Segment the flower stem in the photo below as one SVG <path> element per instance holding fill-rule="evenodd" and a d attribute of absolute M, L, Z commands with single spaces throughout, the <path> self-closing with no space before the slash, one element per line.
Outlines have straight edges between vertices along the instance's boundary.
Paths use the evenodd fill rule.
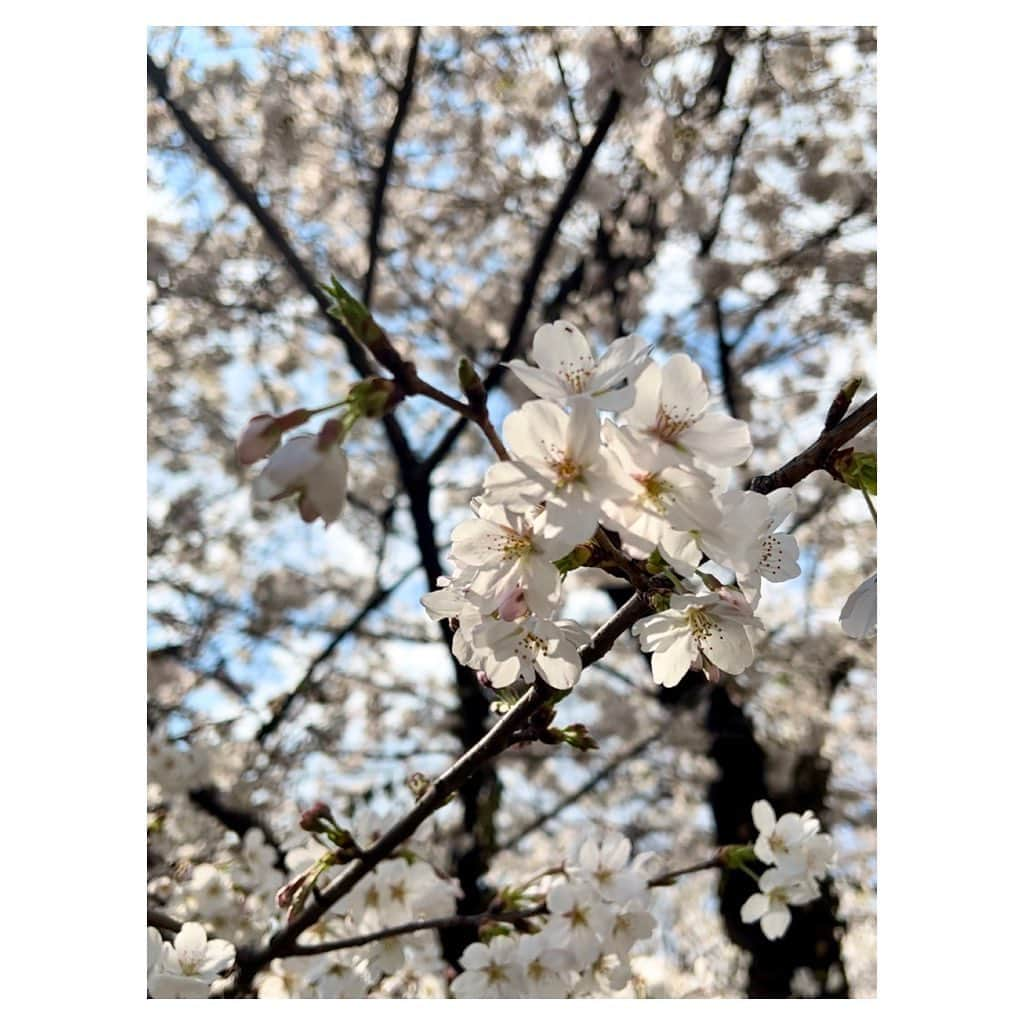
<path fill-rule="evenodd" d="M 866 489 L 862 485 L 861 490 L 875 525 L 877 526 L 877 512 Z"/>

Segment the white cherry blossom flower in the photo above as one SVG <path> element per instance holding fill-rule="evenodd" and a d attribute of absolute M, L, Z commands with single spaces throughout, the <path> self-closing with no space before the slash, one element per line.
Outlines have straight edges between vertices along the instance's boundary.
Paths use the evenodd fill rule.
<path fill-rule="evenodd" d="M 708 412 L 709 392 L 699 366 L 686 354 L 677 354 L 661 365 L 650 363 L 636 381 L 636 402 L 624 415 L 625 423 L 639 435 L 650 438 L 658 443 L 660 465 L 670 466 L 678 463 L 680 454 L 694 457 L 712 466 L 730 467 L 742 464 L 752 453 L 749 430 L 745 423 L 725 414 Z"/>
<path fill-rule="evenodd" d="M 473 507 L 477 517 L 461 523 L 453 529 L 451 557 L 457 564 L 475 572 L 470 588 L 484 596 L 507 591 L 510 586 L 520 585 L 528 592 L 536 610 L 541 610 L 541 604 L 555 606 L 561 586 L 559 573 L 552 563 L 572 550 L 573 545 L 540 536 L 535 529 L 535 515 L 516 513 L 502 506 L 487 505 L 474 500 Z"/>
<path fill-rule="evenodd" d="M 554 689 L 567 690 L 576 684 L 583 667 L 577 649 L 581 632 L 574 622 L 551 622 L 531 615 L 517 621 L 507 622 L 500 619 L 485 619 L 472 633 L 472 644 L 481 656 L 481 666 L 495 689 L 507 687 L 521 678 L 531 685 L 539 674 Z"/>
<path fill-rule="evenodd" d="M 782 488 L 768 495 L 747 491 L 728 492 L 721 497 L 722 520 L 720 534 L 701 538 L 698 542 L 709 557 L 734 570 L 744 590 L 759 596 L 761 579 L 780 582 L 796 578 L 801 572 L 798 562 L 799 549 L 796 540 L 788 534 L 778 532 L 782 522 L 796 511 L 796 501 L 790 488 Z"/>
<path fill-rule="evenodd" d="M 505 936 L 498 936 L 488 944 L 474 943 L 467 947 L 459 962 L 466 969 L 451 983 L 451 993 L 458 998 L 521 998 L 525 987 L 523 968 L 517 954 L 517 943 Z"/>
<path fill-rule="evenodd" d="M 260 475 L 253 484 L 253 498 L 257 501 L 277 501 L 292 495 L 298 495 L 300 515 L 305 522 L 312 522 L 319 518 L 327 525 L 339 518 L 345 506 L 348 467 L 345 453 L 332 441 L 325 441 L 323 431 L 320 437 L 309 434 L 295 435 L 272 455 Z"/>
<path fill-rule="evenodd" d="M 641 620 L 632 627 L 633 634 L 639 636 L 643 652 L 653 652 L 652 669 L 655 682 L 670 687 L 677 685 L 689 669 L 706 661 L 716 668 L 734 675 L 746 669 L 753 662 L 753 650 L 748 630 L 761 626 L 740 595 L 719 593 L 703 595 L 674 595 L 667 610 Z"/>
<path fill-rule="evenodd" d="M 816 819 L 803 817 L 791 812 L 777 819 L 773 808 L 767 800 L 758 800 L 752 807 L 752 818 L 759 833 L 754 845 L 754 851 L 759 860 L 768 865 L 778 865 L 795 854 L 799 847 L 817 830 L 818 824 Z"/>
<path fill-rule="evenodd" d="M 525 996 L 529 998 L 565 998 L 570 989 L 570 974 L 574 965 L 573 959 L 567 950 L 553 946 L 544 932 L 532 935 L 524 935 L 518 942 L 517 956 L 523 970 L 525 985 Z"/>
<path fill-rule="evenodd" d="M 636 943 L 653 935 L 657 920 L 643 906 L 639 901 L 633 900 L 625 906 L 616 908 L 610 929 L 604 941 L 604 949 L 609 953 L 617 954 L 624 960 L 630 950 Z"/>
<path fill-rule="evenodd" d="M 856 639 L 868 639 L 875 636 L 877 631 L 877 572 L 864 581 L 850 596 L 845 603 L 840 615 L 840 624 L 844 633 Z"/>
<path fill-rule="evenodd" d="M 682 555 L 682 548 L 688 545 L 696 552 L 695 543 L 688 537 L 679 545 L 671 535 L 675 532 L 686 531 L 719 520 L 720 513 L 711 492 L 712 478 L 695 468 L 659 467 L 656 448 L 646 439 L 640 439 L 607 421 L 602 427 L 602 438 L 615 457 L 614 472 L 623 494 L 607 500 L 602 505 L 603 521 L 617 531 L 626 554 L 639 558 L 649 557 L 668 535 L 667 546 L 678 556 Z M 691 567 L 699 561 L 698 553 Z"/>
<path fill-rule="evenodd" d="M 207 998 L 212 980 L 234 962 L 235 947 L 224 940 L 208 940 L 204 928 L 194 921 L 183 924 L 172 945 L 165 942 L 159 963 L 149 980 L 149 991 L 154 998 Z"/>
<path fill-rule="evenodd" d="M 614 340 L 600 360 L 595 361 L 591 347 L 584 334 L 568 322 L 561 320 L 541 327 L 536 333 L 533 342 L 533 357 L 538 365 L 533 367 L 521 360 L 513 360 L 506 364 L 526 386 L 542 399 L 550 399 L 563 404 L 583 396 L 591 398 L 599 409 L 610 411 L 623 411 L 631 406 L 635 398 L 635 380 L 649 361 L 649 346 L 635 334 Z"/>
<path fill-rule="evenodd" d="M 570 951 L 578 968 L 583 969 L 600 955 L 604 938 L 612 926 L 612 911 L 602 900 L 597 891 L 590 886 L 574 883 L 562 883 L 552 888 L 546 901 L 551 915 L 543 933 L 550 944 Z"/>
<path fill-rule="evenodd" d="M 620 495 L 620 487 L 615 481 L 611 455 L 601 446 L 599 415 L 590 399 L 579 399 L 567 413 L 553 402 L 541 400 L 529 402 L 506 418 L 503 428 L 506 444 L 514 459 L 497 463 L 487 471 L 484 484 L 487 503 L 504 505 L 514 510 L 527 511 L 543 503 L 546 510 L 536 526 L 544 536 L 571 547 L 590 538 L 598 526 L 602 502 Z"/>
<path fill-rule="evenodd" d="M 642 895 L 646 890 L 646 880 L 639 874 L 628 867 L 631 849 L 630 841 L 619 832 L 608 834 L 600 844 L 592 837 L 587 837 L 583 842 L 576 857 L 578 866 L 572 872 L 574 877 L 597 890 L 603 899 L 613 903 L 625 903 Z"/>
<path fill-rule="evenodd" d="M 748 924 L 760 921 L 763 933 L 769 939 L 773 940 L 782 936 L 788 928 L 791 920 L 790 906 L 806 904 L 814 900 L 819 894 L 816 884 L 804 878 L 793 878 L 778 868 L 768 868 L 759 879 L 760 892 L 751 895 L 741 908 L 741 919 Z"/>

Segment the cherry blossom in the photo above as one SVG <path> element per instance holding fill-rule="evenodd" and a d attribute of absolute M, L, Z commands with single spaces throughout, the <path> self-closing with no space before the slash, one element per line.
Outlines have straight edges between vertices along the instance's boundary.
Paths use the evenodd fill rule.
<path fill-rule="evenodd" d="M 194 921 L 183 924 L 175 938 L 174 944 L 165 943 L 160 958 L 149 979 L 149 991 L 154 998 L 207 998 L 212 980 L 234 963 L 235 947 L 222 939 L 208 940 L 204 928 Z"/>
<path fill-rule="evenodd" d="M 675 595 L 670 600 L 670 607 L 665 611 L 642 619 L 632 627 L 632 632 L 640 638 L 642 651 L 653 652 L 652 669 L 655 681 L 662 686 L 676 686 L 690 668 L 705 661 L 717 668 L 734 675 L 740 673 L 752 663 L 753 653 L 749 632 L 761 624 L 743 602 L 714 593 L 702 595 Z"/>
<path fill-rule="evenodd" d="M 524 989 L 524 970 L 519 958 L 517 944 L 508 937 L 498 936 L 488 944 L 480 943 L 471 944 L 462 955 L 460 962 L 465 969 L 451 984 L 451 993 L 458 998 L 520 998 Z"/>
<path fill-rule="evenodd" d="M 518 958 L 523 970 L 525 984 L 524 995 L 530 998 L 565 998 L 570 990 L 570 976 L 574 963 L 573 958 L 567 950 L 552 944 L 549 933 L 543 932 L 535 935 L 525 935 L 518 941 Z"/>
<path fill-rule="evenodd" d="M 548 896 L 547 903 L 551 915 L 543 933 L 551 945 L 568 949 L 575 959 L 576 966 L 581 969 L 590 964 L 600 954 L 603 941 L 612 925 L 612 912 L 602 901 L 597 891 L 588 885 L 573 883 L 562 883 L 552 888 Z"/>
<path fill-rule="evenodd" d="M 472 504 L 477 518 L 467 520 L 454 528 L 452 535 L 452 560 L 468 569 L 477 570 L 469 587 L 484 596 L 507 591 L 510 586 L 520 586 L 529 592 L 533 605 L 539 609 L 541 602 L 554 606 L 560 590 L 560 577 L 552 562 L 565 555 L 573 548 L 572 544 L 543 537 L 536 532 L 535 523 L 537 516 L 513 512 L 502 506 L 495 506 L 476 501 Z"/>
<path fill-rule="evenodd" d="M 260 475 L 253 484 L 253 498 L 257 501 L 276 501 L 298 494 L 300 515 L 305 522 L 312 522 L 319 518 L 327 525 L 338 519 L 345 506 L 348 465 L 346 455 L 336 444 L 325 441 L 322 432 L 320 436 L 305 434 L 295 435 L 273 454 Z"/>
<path fill-rule="evenodd" d="M 552 401 L 538 400 L 529 402 L 506 418 L 503 431 L 506 444 L 515 460 L 495 464 L 487 472 L 484 483 L 487 502 L 525 511 L 544 502 L 545 512 L 539 525 L 543 535 L 571 547 L 590 538 L 598 527 L 602 502 L 621 495 L 620 486 L 615 482 L 612 458 L 600 442 L 600 425 L 597 411 L 590 399 L 581 399 L 573 403 L 569 414 Z"/>
<path fill-rule="evenodd" d="M 635 398 L 635 379 L 649 362 L 649 346 L 635 334 L 614 340 L 601 358 L 595 361 L 590 344 L 582 333 L 568 322 L 560 320 L 537 329 L 533 342 L 533 356 L 538 365 L 534 368 L 521 360 L 513 360 L 507 364 L 517 377 L 539 397 L 564 403 L 582 396 L 591 398 L 599 410 L 620 411 L 630 408 Z"/>
<path fill-rule="evenodd" d="M 547 621 L 531 615 L 512 622 L 486 619 L 473 632 L 472 643 L 479 655 L 480 665 L 495 689 L 507 687 L 520 679 L 531 684 L 538 675 L 555 689 L 568 690 L 578 681 L 582 666 L 576 646 L 586 638 L 575 623 Z"/>
<path fill-rule="evenodd" d="M 613 903 L 625 903 L 643 894 L 646 889 L 646 881 L 643 876 L 628 867 L 631 847 L 630 841 L 619 833 L 610 833 L 600 844 L 592 837 L 587 837 L 582 844 L 577 857 L 578 865 L 572 873 L 578 880 L 595 888 L 604 900 Z"/>
<path fill-rule="evenodd" d="M 746 424 L 725 414 L 708 411 L 709 392 L 699 366 L 686 354 L 676 354 L 660 365 L 651 362 L 636 381 L 636 403 L 623 414 L 626 425 L 639 435 L 651 438 L 658 444 L 658 459 L 661 466 L 670 466 L 678 462 L 680 454 L 692 456 L 712 466 L 730 467 L 742 464 L 752 453 L 749 430 Z"/>
<path fill-rule="evenodd" d="M 771 940 L 782 936 L 788 928 L 791 920 L 790 906 L 807 904 L 820 895 L 813 882 L 803 878 L 796 878 L 777 868 L 769 868 L 760 876 L 759 883 L 760 892 L 751 895 L 741 908 L 741 918 L 746 924 L 760 922 L 764 935 Z"/>

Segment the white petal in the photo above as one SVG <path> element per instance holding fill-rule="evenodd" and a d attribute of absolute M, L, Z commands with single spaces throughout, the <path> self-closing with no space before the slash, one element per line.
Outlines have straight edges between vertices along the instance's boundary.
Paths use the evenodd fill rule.
<path fill-rule="evenodd" d="M 755 893 L 749 897 L 741 907 L 741 920 L 745 923 L 752 923 L 758 920 L 768 911 L 769 905 L 769 900 L 767 896 L 762 893 Z"/>
<path fill-rule="evenodd" d="M 542 326 L 534 335 L 532 352 L 534 360 L 539 366 L 553 374 L 563 377 L 583 371 L 589 375 L 594 365 L 593 355 L 589 342 L 579 329 L 566 321 L 561 320 Z"/>
<path fill-rule="evenodd" d="M 702 371 L 696 362 L 685 354 L 677 354 L 663 364 L 661 381 L 660 404 L 673 418 L 682 421 L 699 416 L 707 406 L 709 395 Z"/>
<path fill-rule="evenodd" d="M 680 633 L 679 638 L 665 650 L 655 652 L 652 657 L 652 672 L 655 683 L 667 687 L 675 687 L 689 670 L 695 658 L 696 651 L 691 635 Z"/>
<path fill-rule="evenodd" d="M 781 937 L 787 930 L 791 920 L 791 913 L 787 907 L 783 906 L 772 910 L 765 914 L 761 919 L 762 930 L 767 938 L 773 940 Z"/>
<path fill-rule="evenodd" d="M 771 805 L 767 800 L 762 799 L 755 802 L 752 807 L 752 819 L 759 832 L 764 833 L 770 833 L 774 830 L 777 818 Z"/>
<path fill-rule="evenodd" d="M 698 458 L 713 466 L 726 467 L 738 466 L 747 460 L 753 452 L 749 429 L 746 423 L 722 413 L 709 413 L 680 435 L 678 442 Z"/>
<path fill-rule="evenodd" d="M 507 416 L 503 425 L 503 433 L 507 447 L 516 458 L 546 463 L 552 447 L 564 451 L 569 417 L 558 405 L 551 401 L 537 399 L 526 403 L 519 409 Z"/>
<path fill-rule="evenodd" d="M 514 360 L 506 364 L 521 382 L 540 398 L 553 400 L 560 402 L 565 400 L 567 391 L 564 382 L 558 377 L 548 371 L 531 366 L 520 360 Z"/>
<path fill-rule="evenodd" d="M 850 596 L 844 605 L 840 615 L 840 622 L 843 632 L 856 639 L 868 639 L 877 633 L 877 574 L 874 574 L 862 583 Z"/>
<path fill-rule="evenodd" d="M 737 623 L 719 619 L 713 624 L 710 634 L 702 639 L 699 644 L 702 651 L 715 666 L 732 675 L 736 675 L 748 668 L 753 660 L 753 651 L 745 628 Z"/>

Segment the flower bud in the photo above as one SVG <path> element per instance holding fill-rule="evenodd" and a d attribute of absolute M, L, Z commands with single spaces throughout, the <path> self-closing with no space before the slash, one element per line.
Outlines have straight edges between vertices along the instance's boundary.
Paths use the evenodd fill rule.
<path fill-rule="evenodd" d="M 398 385 L 393 381 L 375 377 L 356 383 L 351 389 L 348 396 L 348 405 L 353 414 L 372 419 L 384 416 L 397 406 L 403 397 Z"/>
<path fill-rule="evenodd" d="M 577 723 L 560 730 L 563 742 L 580 751 L 598 750 L 598 744 L 589 733 L 587 727 L 581 723 Z"/>
<path fill-rule="evenodd" d="M 417 800 L 421 799 L 430 786 L 430 780 L 426 775 L 420 772 L 415 772 L 407 777 L 406 782 L 407 786 Z"/>
<path fill-rule="evenodd" d="M 267 414 L 261 414 L 251 418 L 236 442 L 236 452 L 239 463 L 245 466 L 253 464 L 269 456 L 280 445 L 281 433 L 274 416 Z"/>
<path fill-rule="evenodd" d="M 486 394 L 479 376 L 469 359 L 462 357 L 459 361 L 457 369 L 458 379 L 461 387 L 471 405 L 478 406 L 486 403 Z"/>
<path fill-rule="evenodd" d="M 327 804 L 322 801 L 318 801 L 301 814 L 299 821 L 301 829 L 313 833 L 322 833 L 327 831 L 329 827 L 335 824 L 332 814 Z"/>

